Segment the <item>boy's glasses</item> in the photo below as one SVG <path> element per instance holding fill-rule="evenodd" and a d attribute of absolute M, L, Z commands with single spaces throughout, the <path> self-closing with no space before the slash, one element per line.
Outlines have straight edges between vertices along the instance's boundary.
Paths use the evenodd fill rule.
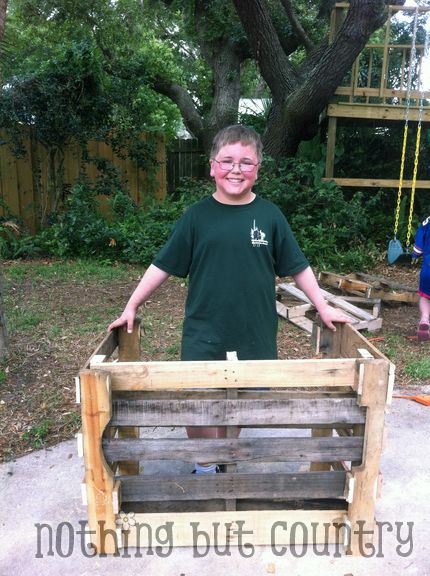
<path fill-rule="evenodd" d="M 212 160 L 218 163 L 221 170 L 226 172 L 230 172 L 236 165 L 239 166 L 240 171 L 245 173 L 246 172 L 250 172 L 259 164 L 255 164 L 247 162 L 241 162 L 237 163 L 229 161 L 219 161 L 215 159 Z"/>

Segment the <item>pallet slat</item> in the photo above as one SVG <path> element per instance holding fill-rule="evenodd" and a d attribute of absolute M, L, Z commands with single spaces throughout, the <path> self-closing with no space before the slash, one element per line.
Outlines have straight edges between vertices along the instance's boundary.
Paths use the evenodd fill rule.
<path fill-rule="evenodd" d="M 323 398 L 311 400 L 292 399 L 286 400 L 226 400 L 141 400 L 129 401 L 125 400 L 113 401 L 111 426 L 217 426 L 230 425 L 234 426 L 249 425 L 293 425 L 314 424 L 318 423 L 335 425 L 344 424 L 357 424 L 365 422 L 365 410 L 357 405 L 356 401 L 352 398 Z"/>
<path fill-rule="evenodd" d="M 130 362 L 93 364 L 92 369 L 109 373 L 113 390 L 157 390 L 193 388 L 231 388 L 244 387 L 255 388 L 268 387 L 273 388 L 310 387 L 315 388 L 352 386 L 358 377 L 358 367 L 355 359 L 337 359 L 317 360 L 313 359 L 297 360 L 260 360 L 236 361 L 138 362 Z"/>
<path fill-rule="evenodd" d="M 208 475 L 204 476 L 192 475 L 164 476 L 162 484 L 158 476 L 134 476 L 120 477 L 123 501 L 130 502 L 136 501 L 199 500 L 242 498 L 254 499 L 279 498 L 287 500 L 301 498 L 343 498 L 345 489 L 346 473 L 335 471 L 333 472 L 324 472 L 289 474 L 252 474 L 230 473 Z"/>
<path fill-rule="evenodd" d="M 103 443 L 103 450 L 106 458 L 110 461 L 116 461 L 128 458 L 136 460 L 177 460 L 194 463 L 203 452 L 208 461 L 222 463 L 253 462 L 317 462 L 351 460 L 358 460 L 362 458 L 363 442 L 363 437 L 307 438 L 296 437 L 286 438 L 263 438 L 199 439 L 106 439 Z"/>

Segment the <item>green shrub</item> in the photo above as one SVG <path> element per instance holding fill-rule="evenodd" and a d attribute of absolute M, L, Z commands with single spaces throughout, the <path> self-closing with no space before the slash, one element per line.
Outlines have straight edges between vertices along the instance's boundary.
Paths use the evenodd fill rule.
<path fill-rule="evenodd" d="M 109 197 L 110 212 L 107 218 L 99 210 L 97 199 L 98 188 L 85 181 L 74 186 L 67 199 L 64 211 L 51 217 L 49 226 L 33 237 L 26 235 L 19 236 L 9 231 L 0 235 L 0 255 L 9 258 L 43 256 L 79 258 L 97 257 L 106 261 L 122 261 L 148 265 L 169 236 L 174 223 L 190 205 L 213 192 L 213 181 L 185 178 L 173 195 L 160 202 L 149 196 L 140 207 L 122 190 L 113 190 Z M 286 215 L 302 249 L 313 265 L 338 270 L 365 269 L 373 264 L 378 252 L 377 243 L 385 245 L 387 237 L 386 216 L 378 211 L 379 194 L 373 194 L 369 199 L 359 192 L 344 191 L 333 183 L 321 181 L 321 165 L 298 159 L 290 159 L 279 162 L 266 158 L 260 171 L 256 186 L 256 193 L 276 203 Z"/>

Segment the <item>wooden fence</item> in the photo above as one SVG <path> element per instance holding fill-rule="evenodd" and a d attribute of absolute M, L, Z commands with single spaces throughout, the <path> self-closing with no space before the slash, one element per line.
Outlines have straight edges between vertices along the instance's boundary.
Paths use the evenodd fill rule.
<path fill-rule="evenodd" d="M 181 178 L 188 177 L 202 178 L 208 175 L 209 169 L 208 159 L 201 147 L 196 139 L 177 139 L 172 144 L 167 154 L 167 171 L 168 193 L 174 192 L 180 183 Z"/>
<path fill-rule="evenodd" d="M 64 155 L 55 150 L 46 148 L 29 137 L 23 142 L 27 154 L 21 159 L 16 158 L 7 144 L 0 145 L 0 218 L 9 212 L 23 220 L 31 232 L 36 231 L 45 221 L 50 212 L 55 211 L 64 194 L 76 181 L 82 170 L 82 150 L 78 144 L 72 144 L 64 150 Z M 138 167 L 135 161 L 128 158 L 121 158 L 114 154 L 110 146 L 101 141 L 91 141 L 88 146 L 89 157 L 108 160 L 118 169 L 125 188 L 129 191 L 132 198 L 139 204 L 146 195 L 153 194 L 158 198 L 164 198 L 166 194 L 166 154 L 164 140 L 161 136 L 151 136 L 143 134 L 142 139 L 156 138 L 158 166 L 154 174 L 149 174 Z M 90 181 L 96 181 L 100 174 L 93 161 L 84 165 L 86 175 Z M 7 136 L 0 131 L 0 141 L 8 141 Z"/>

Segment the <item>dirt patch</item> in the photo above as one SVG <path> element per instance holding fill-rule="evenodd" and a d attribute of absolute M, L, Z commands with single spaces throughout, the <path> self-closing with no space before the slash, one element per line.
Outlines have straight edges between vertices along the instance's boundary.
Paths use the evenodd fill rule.
<path fill-rule="evenodd" d="M 4 365 L 0 382 L 0 457 L 5 461 L 43 446 L 48 446 L 72 437 L 80 425 L 79 409 L 75 403 L 74 377 L 104 335 L 108 324 L 120 312 L 142 273 L 142 269 L 131 266 L 121 278 L 102 281 L 97 277 L 70 281 L 70 277 L 58 278 L 49 274 L 36 277 L 29 273 L 16 277 L 8 273 L 15 263 L 5 263 L 5 271 L 7 279 L 6 293 L 8 314 L 15 318 L 15 328 L 11 336 L 9 361 Z M 155 360 L 173 360 L 179 358 L 181 324 L 186 293 L 186 283 L 172 277 L 156 293 L 142 310 L 145 332 L 142 338 L 142 359 Z M 418 316 L 417 307 L 408 305 L 382 305 L 383 328 L 370 336 L 384 339 L 373 343 L 384 353 L 391 357 L 397 366 L 396 386 L 403 388 L 419 386 L 422 382 L 413 379 L 404 372 L 404 366 L 414 358 L 422 358 L 423 354 L 429 354 L 429 346 L 417 342 L 414 338 Z M 280 358 L 310 358 L 314 355 L 309 336 L 301 330 L 280 319 L 278 345 Z M 419 269 L 382 266 L 371 272 L 413 287 L 417 285 Z M 41 262 L 48 272 L 51 262 Z"/>

